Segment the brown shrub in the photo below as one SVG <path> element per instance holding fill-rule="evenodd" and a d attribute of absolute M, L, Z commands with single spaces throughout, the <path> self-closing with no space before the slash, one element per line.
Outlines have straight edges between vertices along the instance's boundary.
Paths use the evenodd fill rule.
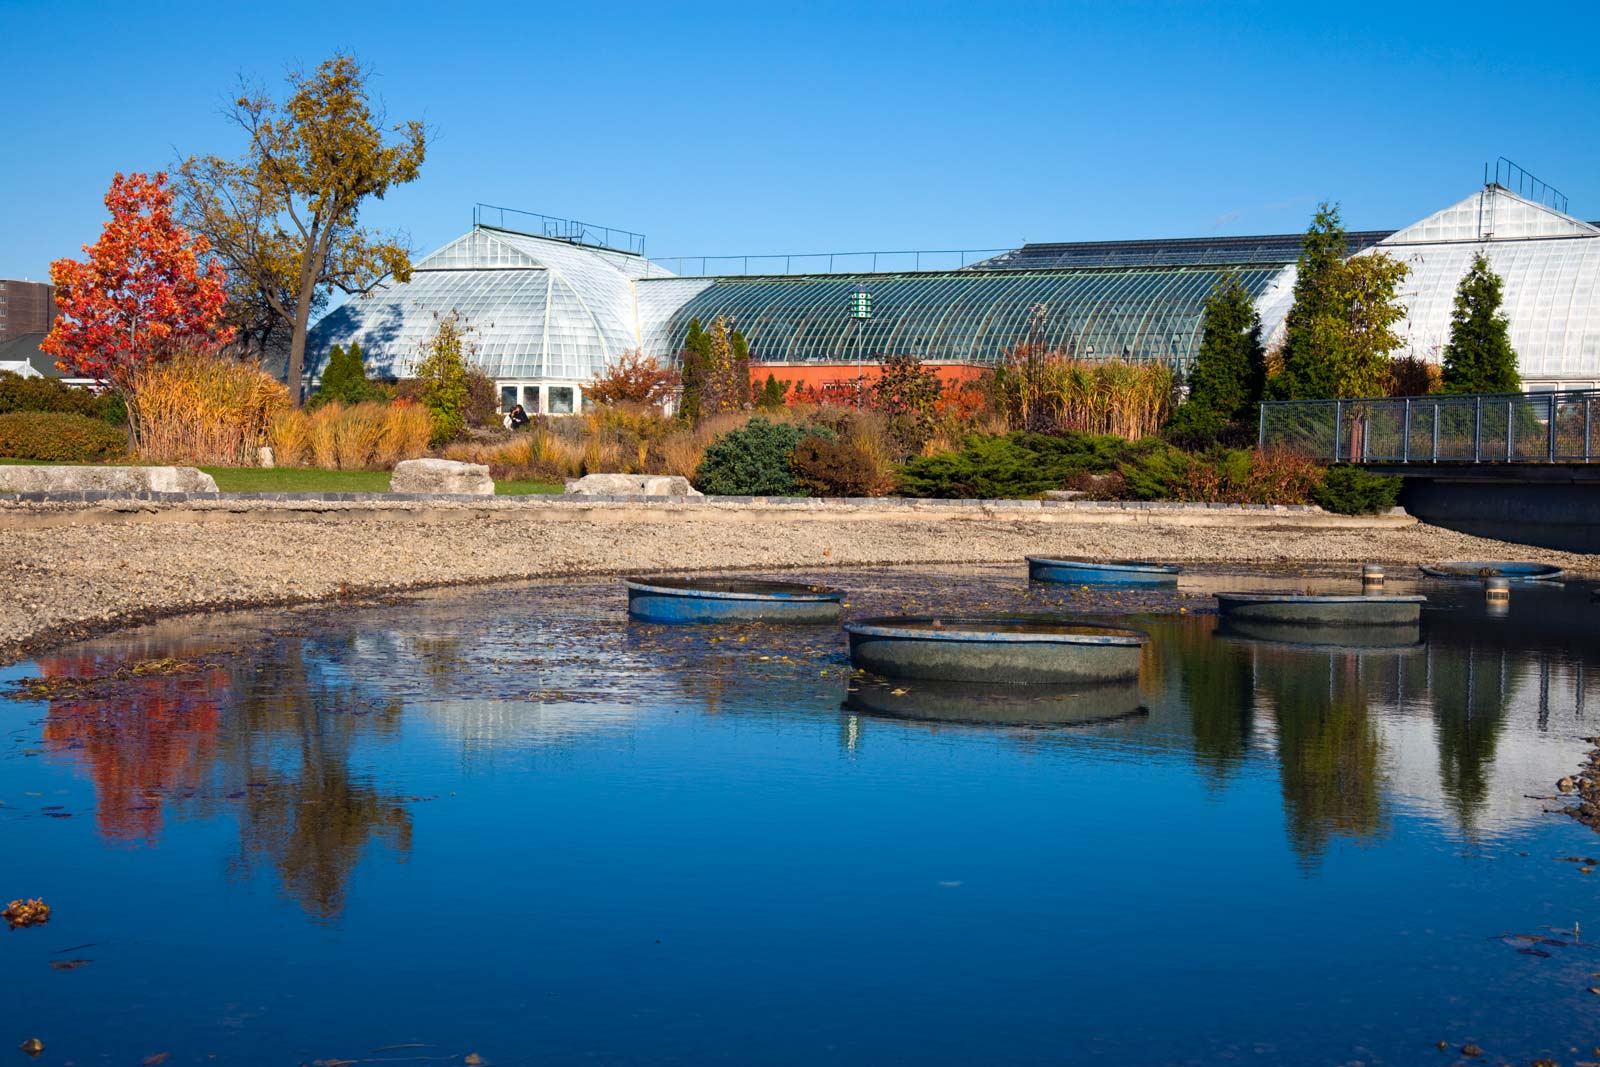
<path fill-rule="evenodd" d="M 790 463 L 798 482 L 812 495 L 854 497 L 874 495 L 881 487 L 882 475 L 874 459 L 859 447 L 847 440 L 808 435 L 796 444 Z"/>

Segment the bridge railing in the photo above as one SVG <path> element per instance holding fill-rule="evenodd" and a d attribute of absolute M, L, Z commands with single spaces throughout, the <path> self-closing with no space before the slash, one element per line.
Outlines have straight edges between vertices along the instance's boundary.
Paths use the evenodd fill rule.
<path fill-rule="evenodd" d="M 1447 395 L 1263 403 L 1260 407 L 1258 440 L 1261 448 L 1287 448 L 1326 462 L 1423 463 L 1545 463 L 1600 462 L 1600 389 L 1534 393 Z"/>

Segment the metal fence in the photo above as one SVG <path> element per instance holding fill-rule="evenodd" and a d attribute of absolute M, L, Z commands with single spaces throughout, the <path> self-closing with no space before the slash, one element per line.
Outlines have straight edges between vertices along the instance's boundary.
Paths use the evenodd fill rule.
<path fill-rule="evenodd" d="M 880 273 L 897 273 L 960 270 L 1011 249 L 980 249 L 976 250 L 920 250 L 714 256 L 653 257 L 655 262 L 679 275 L 694 276 L 745 276 Z"/>
<path fill-rule="evenodd" d="M 1600 390 L 1279 402 L 1262 403 L 1259 418 L 1259 443 L 1262 448 L 1288 448 L 1324 461 L 1395 463 L 1539 463 L 1600 462 Z"/>

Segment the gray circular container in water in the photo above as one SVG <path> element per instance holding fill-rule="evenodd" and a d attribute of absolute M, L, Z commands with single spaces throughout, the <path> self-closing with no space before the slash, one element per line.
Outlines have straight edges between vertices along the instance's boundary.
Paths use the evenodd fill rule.
<path fill-rule="evenodd" d="M 1115 560 L 1095 562 L 1065 560 L 1036 556 L 1027 556 L 1030 580 L 1060 584 L 1112 584 L 1123 585 L 1172 584 L 1177 582 L 1181 567 L 1176 565 L 1132 560 Z"/>
<path fill-rule="evenodd" d="M 1557 579 L 1565 573 L 1563 569 L 1549 564 L 1509 561 L 1466 561 L 1421 565 L 1420 570 L 1428 577 L 1479 580 L 1489 578 L 1504 578 L 1511 581 L 1540 581 Z"/>
<path fill-rule="evenodd" d="M 1420 619 L 1420 610 L 1427 597 L 1419 595 L 1323 595 L 1239 592 L 1215 593 L 1221 615 L 1225 620 L 1300 626 L 1395 625 L 1416 624 Z"/>
<path fill-rule="evenodd" d="M 854 666 L 881 675 L 898 678 L 1001 684 L 1067 684 L 1112 682 L 1137 678 L 1146 633 L 1135 630 L 1085 624 L 1057 615 L 934 618 L 930 617 L 880 617 L 845 623 Z"/>
<path fill-rule="evenodd" d="M 629 595 L 628 610 L 631 617 L 650 622 L 673 624 L 684 623 L 753 622 L 822 624 L 838 622 L 843 590 L 817 585 L 728 576 L 654 576 L 623 579 Z"/>
<path fill-rule="evenodd" d="M 940 724 L 1042 728 L 1091 726 L 1149 714 L 1133 681 L 1069 686 L 1043 685 L 997 687 L 989 683 L 933 681 L 913 681 L 904 686 L 882 680 L 855 678 L 851 682 L 843 710 L 881 717 Z"/>
<path fill-rule="evenodd" d="M 1403 650 L 1422 647 L 1420 622 L 1380 625 L 1340 625 L 1288 624 L 1253 620 L 1231 616 L 1222 621 L 1215 634 L 1220 638 L 1322 651 L 1358 651 Z"/>

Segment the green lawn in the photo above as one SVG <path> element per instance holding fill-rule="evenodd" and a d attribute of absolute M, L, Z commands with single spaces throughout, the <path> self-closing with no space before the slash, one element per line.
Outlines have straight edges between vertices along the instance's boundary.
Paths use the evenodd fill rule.
<path fill-rule="evenodd" d="M 390 473 L 386 471 L 350 471 L 295 468 L 238 468 L 204 467 L 204 471 L 212 476 L 221 492 L 302 492 L 325 493 L 348 492 L 385 492 L 389 490 Z M 560 494 L 564 487 L 557 483 L 514 480 L 496 482 L 496 495 Z M 35 461 L 0 458 L 0 464 L 30 464 Z"/>

